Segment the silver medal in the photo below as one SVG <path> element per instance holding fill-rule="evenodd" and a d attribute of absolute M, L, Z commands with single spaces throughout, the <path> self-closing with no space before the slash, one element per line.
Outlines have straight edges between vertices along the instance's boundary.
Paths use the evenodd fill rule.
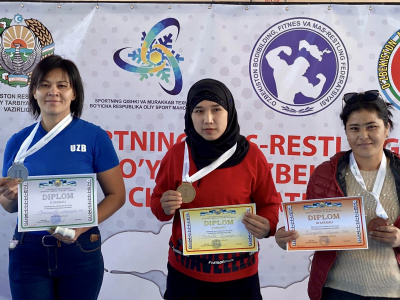
<path fill-rule="evenodd" d="M 8 169 L 7 176 L 13 178 L 20 178 L 24 181 L 28 178 L 29 174 L 27 168 L 23 164 L 25 158 L 33 154 L 39 150 L 52 140 L 56 136 L 73 120 L 72 114 L 68 114 L 65 118 L 60 121 L 54 128 L 39 140 L 36 144 L 29 148 L 39 127 L 41 120 L 37 122 L 34 128 L 26 139 L 25 139 L 15 157 L 12 166 Z"/>
<path fill-rule="evenodd" d="M 29 175 L 28 170 L 23 164 L 13 163 L 11 167 L 9 168 L 7 172 L 7 176 L 13 178 L 21 178 L 24 182 L 28 177 Z"/>

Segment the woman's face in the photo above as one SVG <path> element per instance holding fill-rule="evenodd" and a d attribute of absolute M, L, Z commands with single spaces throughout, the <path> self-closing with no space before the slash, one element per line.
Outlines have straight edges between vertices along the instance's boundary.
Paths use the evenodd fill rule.
<path fill-rule="evenodd" d="M 379 118 L 375 111 L 359 110 L 361 111 L 355 111 L 351 113 L 346 124 L 346 133 L 347 139 L 356 159 L 367 158 L 372 160 L 377 158 L 379 161 L 383 152 L 383 146 L 386 138 L 387 138 L 389 130 L 389 125 L 385 127 L 383 120 Z"/>
<path fill-rule="evenodd" d="M 197 133 L 201 136 L 208 141 L 212 141 L 217 139 L 222 136 L 225 131 L 227 127 L 228 121 L 228 112 L 220 105 L 212 101 L 204 100 L 196 105 L 191 115 L 194 127 Z"/>
<path fill-rule="evenodd" d="M 52 70 L 48 72 L 35 90 L 33 95 L 37 102 L 40 108 L 42 117 L 44 118 L 52 116 L 53 117 L 57 117 L 61 119 L 67 116 L 70 112 L 70 106 L 71 102 L 75 100 L 76 95 L 72 87 L 67 74 L 61 69 L 57 68 Z"/>

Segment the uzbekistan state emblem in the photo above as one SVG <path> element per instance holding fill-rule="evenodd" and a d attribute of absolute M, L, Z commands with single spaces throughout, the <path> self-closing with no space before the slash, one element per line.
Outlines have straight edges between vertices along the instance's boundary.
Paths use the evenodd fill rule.
<path fill-rule="evenodd" d="M 47 28 L 39 21 L 34 19 L 26 19 L 24 20 L 21 15 L 15 15 L 14 20 L 18 23 L 24 21 L 27 25 L 11 25 L 12 19 L 4 18 L 0 19 L 0 82 L 13 87 L 19 86 L 24 87 L 28 85 L 30 81 L 30 74 L 38 62 L 43 58 L 54 53 L 55 45 L 51 34 Z"/>

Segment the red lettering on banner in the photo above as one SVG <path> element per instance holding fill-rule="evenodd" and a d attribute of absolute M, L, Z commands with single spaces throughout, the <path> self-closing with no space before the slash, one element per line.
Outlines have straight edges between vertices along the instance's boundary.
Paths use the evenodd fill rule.
<path fill-rule="evenodd" d="M 245 138 L 250 142 L 252 142 L 253 139 L 257 139 L 257 135 L 249 135 Z"/>
<path fill-rule="evenodd" d="M 145 195 L 141 194 L 142 197 L 145 196 L 145 207 L 150 207 L 151 191 L 151 189 L 149 188 L 135 187 L 137 188 L 133 188 L 129 193 L 129 200 L 132 205 L 136 207 L 143 207 L 143 201 L 141 202 L 137 202 L 135 199 L 135 194 L 138 192 L 143 192 L 145 189 Z M 141 197 L 137 197 L 136 199 L 140 198 Z"/>
<path fill-rule="evenodd" d="M 285 164 L 277 164 L 276 167 L 277 172 L 276 173 L 276 183 L 282 183 L 280 184 L 289 183 L 291 179 L 291 177 L 289 174 L 290 170 L 290 166 L 289 166 Z"/>
<path fill-rule="evenodd" d="M 340 150 L 341 146 L 341 137 L 327 136 L 275 135 L 268 136 L 269 142 L 263 144 L 258 141 L 259 135 L 248 135 L 247 140 L 257 142 L 259 147 L 263 152 L 268 150 L 270 155 L 292 156 L 291 160 L 299 156 L 310 157 L 315 155 L 324 156 L 332 155 Z M 134 150 L 140 152 L 160 152 L 170 149 L 174 144 L 183 141 L 186 135 L 184 134 L 177 135 L 171 132 L 163 132 L 145 131 L 141 132 L 116 130 L 118 131 L 107 131 L 108 136 L 115 141 L 118 145 L 119 150 Z M 287 164 L 281 163 L 269 164 L 273 176 L 277 185 L 290 183 L 305 189 L 309 179 L 316 166 L 307 163 L 299 164 L 294 164 L 294 161 Z M 133 159 L 126 158 L 120 161 L 120 165 L 124 179 L 131 179 L 138 174 L 147 174 L 149 180 L 154 181 L 161 162 L 161 160 L 153 159 L 146 159 L 146 155 L 142 158 L 137 156 Z M 149 207 L 152 188 L 136 187 L 129 191 L 129 200 L 132 205 L 136 207 Z M 293 192 L 285 190 L 279 196 L 287 201 L 295 201 L 305 199 L 307 195 L 296 190 Z M 392 146 L 392 151 L 399 152 L 398 139 L 387 139 L 385 145 Z"/>
<path fill-rule="evenodd" d="M 300 143 L 295 143 L 294 141 L 296 140 L 300 140 L 301 137 L 299 136 L 288 136 L 288 155 L 294 155 L 298 156 L 301 155 L 301 152 L 297 151 L 293 151 L 293 148 L 298 148 L 300 147 Z"/>
<path fill-rule="evenodd" d="M 150 151 L 155 151 L 155 132 L 150 132 Z M 135 144 L 131 143 L 131 150 L 135 150 Z"/>
<path fill-rule="evenodd" d="M 156 173 L 156 171 L 161 162 L 161 160 L 156 160 L 154 164 L 149 160 L 140 159 L 138 164 L 137 164 L 131 159 L 122 159 L 120 163 L 121 170 L 122 172 L 123 178 L 130 178 L 134 177 L 137 171 L 137 169 L 145 165 L 147 166 L 150 172 L 150 179 L 155 179 Z M 127 169 L 131 171 L 126 171 Z"/>
<path fill-rule="evenodd" d="M 162 151 L 162 147 L 163 143 L 167 148 L 168 149 L 172 148 L 170 147 L 175 143 L 173 142 L 174 134 L 172 133 L 170 133 L 170 136 L 168 141 L 167 138 L 165 134 L 164 133 L 160 133 L 158 136 L 158 151 Z"/>
<path fill-rule="evenodd" d="M 281 155 L 304 156 L 313 156 L 317 154 L 317 149 L 322 149 L 322 156 L 330 156 L 340 151 L 341 151 L 341 137 L 325 136 L 307 136 L 303 137 L 295 135 L 290 135 L 286 137 L 279 135 L 270 135 L 270 145 L 259 145 L 259 148 L 264 149 L 270 149 L 270 154 L 272 155 L 277 154 Z M 246 138 L 250 141 L 257 139 L 259 137 L 256 135 L 250 135 Z M 322 142 L 322 147 L 318 147 L 311 141 L 317 141 Z M 305 150 L 301 151 L 302 147 L 306 148 Z M 332 147 L 332 142 L 334 142 L 334 147 Z M 328 153 L 330 149 L 331 153 Z"/>
<path fill-rule="evenodd" d="M 155 179 L 156 171 L 156 170 L 161 162 L 160 160 L 157 160 L 154 165 L 153 167 L 150 160 L 146 160 L 146 163 L 150 171 L 150 179 Z"/>
<path fill-rule="evenodd" d="M 328 156 L 328 149 L 329 149 L 328 147 L 329 141 L 333 141 L 335 139 L 332 137 L 320 137 L 320 138 L 323 142 L 323 156 Z"/>
<path fill-rule="evenodd" d="M 269 149 L 269 154 L 273 155 L 275 154 L 297 156 L 313 156 L 317 154 L 317 150 L 322 150 L 322 156 L 330 156 L 340 151 L 341 151 L 341 137 L 327 136 L 308 136 L 288 135 L 287 137 L 280 135 L 271 135 L 269 145 L 258 145 L 262 149 Z M 178 135 L 176 139 L 173 132 L 168 133 L 162 132 L 154 132 L 118 131 L 111 132 L 107 130 L 107 133 L 110 139 L 117 138 L 118 150 L 130 150 L 153 151 L 162 152 L 168 150 L 176 143 L 183 141 L 186 136 L 184 133 Z M 246 139 L 256 143 L 257 135 L 248 135 Z M 322 147 L 317 147 L 316 142 L 322 142 Z M 127 145 L 127 136 L 130 136 L 130 145 Z M 387 143 L 399 140 L 389 139 Z M 399 147 L 395 147 L 393 151 L 399 151 Z"/>
<path fill-rule="evenodd" d="M 394 143 L 398 144 L 399 143 L 399 139 L 389 138 L 387 140 L 386 138 L 384 145 L 384 147 L 385 149 L 388 144 Z M 390 147 L 390 150 L 398 154 L 400 154 L 399 150 L 399 146 L 395 146 L 397 147 Z"/>
<path fill-rule="evenodd" d="M 122 159 L 120 163 L 120 167 L 122 172 L 123 178 L 131 178 L 136 174 L 137 166 L 136 168 L 136 163 L 131 159 Z M 131 172 L 129 173 L 125 173 L 125 169 L 124 171 L 126 165 L 131 168 Z"/>
<path fill-rule="evenodd" d="M 316 137 L 314 136 L 308 136 L 304 138 L 304 146 L 312 151 L 308 152 L 303 152 L 303 155 L 306 156 L 313 156 L 317 153 L 317 149 L 316 146 L 310 143 L 309 144 L 309 140 L 311 140 L 315 141 Z"/>
<path fill-rule="evenodd" d="M 294 165 L 294 184 L 307 184 L 308 180 L 308 177 L 306 177 L 307 173 L 305 172 L 301 172 L 301 170 L 307 169 L 307 165 Z M 305 177 L 304 180 L 300 180 L 300 178 L 298 178 L 302 176 Z"/>
<path fill-rule="evenodd" d="M 294 201 L 298 200 L 297 198 L 301 197 L 301 193 L 284 193 L 284 194 L 285 197 L 289 197 L 289 201 Z"/>
<path fill-rule="evenodd" d="M 124 136 L 129 134 L 129 132 L 127 131 L 116 131 L 113 133 L 119 137 L 118 149 L 121 150 L 125 149 L 124 148 Z"/>
<path fill-rule="evenodd" d="M 132 132 L 131 135 L 131 150 L 135 150 L 136 149 L 135 147 L 136 143 L 138 143 L 141 150 L 146 151 L 147 143 L 147 134 L 145 131 L 143 134 L 143 139 L 141 140 L 138 135 L 137 132 Z"/>
<path fill-rule="evenodd" d="M 293 181 L 294 184 L 303 185 L 307 184 L 309 178 L 315 168 L 315 165 L 294 165 L 292 170 L 291 165 L 283 164 L 278 164 L 274 165 L 273 163 L 269 163 L 270 168 L 272 173 L 275 174 L 275 184 L 285 184 Z"/>
<path fill-rule="evenodd" d="M 283 136 L 279 135 L 271 135 L 271 143 L 270 141 L 271 147 L 270 145 L 271 150 L 270 152 L 271 154 L 275 154 L 275 148 L 279 148 L 280 152 L 279 153 L 280 155 L 284 155 L 285 153 L 283 146 L 284 142 L 285 142 L 285 138 Z M 275 141 L 278 139 L 278 142 Z"/>
<path fill-rule="evenodd" d="M 124 150 L 128 149 L 131 150 L 152 151 L 152 152 L 156 151 L 160 152 L 168 150 L 176 143 L 181 142 L 187 136 L 183 133 L 179 134 L 175 141 L 175 134 L 172 132 L 168 133 L 168 138 L 166 133 L 162 132 L 145 132 L 139 133 L 135 131 L 113 131 L 115 132 L 106 131 L 110 139 L 116 138 L 118 145 L 118 150 Z M 126 142 L 125 136 L 130 136 L 130 145 L 127 145 L 127 140 Z"/>

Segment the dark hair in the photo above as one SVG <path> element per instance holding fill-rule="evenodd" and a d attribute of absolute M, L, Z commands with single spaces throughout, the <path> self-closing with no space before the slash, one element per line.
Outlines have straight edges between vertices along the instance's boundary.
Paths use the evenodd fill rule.
<path fill-rule="evenodd" d="M 84 92 L 82 80 L 78 68 L 72 61 L 65 59 L 58 55 L 51 55 L 41 60 L 36 66 L 32 73 L 30 86 L 29 87 L 29 106 L 31 114 L 33 115 L 36 120 L 39 117 L 41 112 L 36 99 L 34 97 L 34 93 L 47 74 L 49 72 L 55 69 L 61 69 L 68 75 L 71 86 L 74 91 L 76 96 L 75 100 L 71 102 L 70 106 L 71 114 L 78 118 L 81 116 L 83 108 L 84 96 Z"/>
<path fill-rule="evenodd" d="M 341 112 L 340 117 L 342 121 L 345 128 L 347 123 L 348 119 L 353 112 L 357 111 L 366 110 L 370 112 L 376 112 L 378 116 L 384 123 L 385 127 L 390 126 L 390 130 L 392 130 L 394 125 L 392 119 L 393 116 L 390 110 L 393 108 L 393 104 L 386 102 L 379 93 L 375 100 L 371 101 L 369 100 L 365 101 L 364 98 L 363 93 L 358 93 L 356 101 L 350 103 L 346 103 Z"/>

